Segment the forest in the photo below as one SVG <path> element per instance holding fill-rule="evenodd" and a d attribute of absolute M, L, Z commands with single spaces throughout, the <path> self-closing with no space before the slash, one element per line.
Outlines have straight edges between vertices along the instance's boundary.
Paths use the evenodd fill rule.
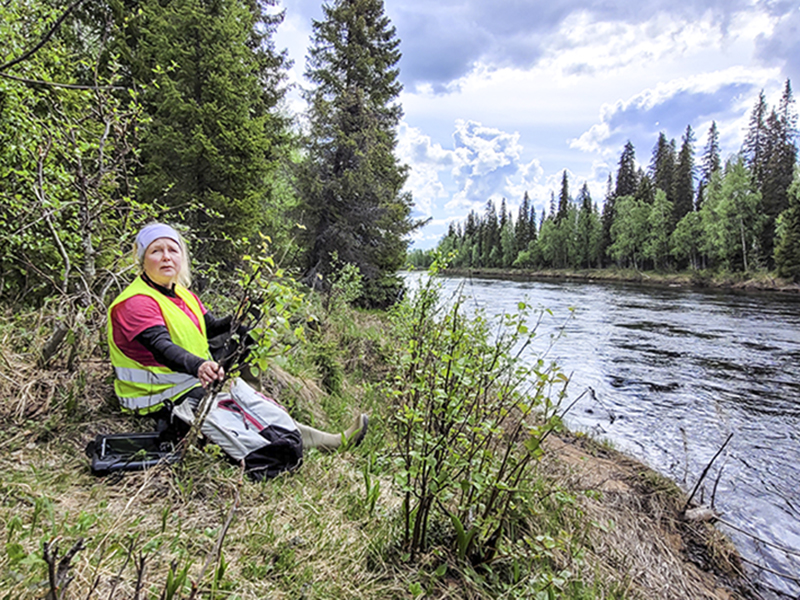
<path fill-rule="evenodd" d="M 84 308 L 102 305 L 130 266 L 126 254 L 140 225 L 156 219 L 179 225 L 190 241 L 200 283 L 228 273 L 265 237 L 271 241 L 271 252 L 308 282 L 325 288 L 333 271 L 346 263 L 356 264 L 364 280 L 363 305 L 388 305 L 396 295 L 399 285 L 394 273 L 404 264 L 408 233 L 417 225 L 410 219 L 412 198 L 402 190 L 407 170 L 393 154 L 401 112 L 397 66 L 399 41 L 379 2 L 328 8 L 325 20 L 316 23 L 306 68 L 308 112 L 293 116 L 286 108 L 288 58 L 271 39 L 284 16 L 276 0 L 175 0 L 167 3 L 153 0 L 24 0 L 0 3 L 0 181 L 0 290 L 4 298 L 36 305 L 55 297 Z M 350 30 L 360 29 L 364 35 L 348 37 Z"/>
<path fill-rule="evenodd" d="M 800 183 L 797 176 L 797 116 L 790 81 L 786 81 L 779 105 L 770 109 L 762 92 L 752 110 L 742 150 L 722 161 L 716 123 L 712 121 L 702 153 L 695 157 L 695 132 L 687 125 L 679 147 L 662 132 L 655 143 L 648 169 L 637 168 L 634 144 L 628 142 L 621 152 L 615 177 L 609 174 L 607 191 L 601 206 L 593 199 L 585 182 L 573 198 L 565 169 L 558 194 L 551 192 L 548 211 L 538 213 L 526 192 L 515 217 L 507 208 L 504 198 L 499 207 L 490 199 L 483 214 L 471 211 L 464 223 L 453 223 L 435 250 L 452 257 L 451 266 L 465 268 L 544 269 L 592 269 L 615 267 L 660 271 L 705 270 L 732 272 L 776 272 L 779 276 L 800 281 Z M 425 266 L 432 260 L 433 252 L 414 249 L 409 256 L 413 265 Z"/>

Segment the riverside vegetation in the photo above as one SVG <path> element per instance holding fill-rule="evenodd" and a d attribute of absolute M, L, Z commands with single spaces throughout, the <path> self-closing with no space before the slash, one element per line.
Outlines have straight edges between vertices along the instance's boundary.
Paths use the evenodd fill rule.
<path fill-rule="evenodd" d="M 409 233 L 421 224 L 411 218 L 412 198 L 403 189 L 409 171 L 394 155 L 400 118 L 399 41 L 380 0 L 332 0 L 312 27 L 305 131 L 285 111 L 287 54 L 275 48 L 273 36 L 283 17 L 276 0 L 215 2 L 142 0 L 16 0 L 0 7 L 0 223 L 0 470 L 0 598 L 94 599 L 439 597 L 478 598 L 705 597 L 737 588 L 736 562 L 707 526 L 683 523 L 676 490 L 638 466 L 614 467 L 590 460 L 570 442 L 557 455 L 579 457 L 568 467 L 554 458 L 564 379 L 551 364 L 522 365 L 510 354 L 513 340 L 525 341 L 518 317 L 510 317 L 510 337 L 493 340 L 484 321 L 468 319 L 459 308 L 439 315 L 432 288 L 387 313 L 356 312 L 349 304 L 384 308 L 395 302 Z M 275 254 L 318 292 L 306 293 L 265 258 L 261 259 L 266 316 L 255 358 L 265 370 L 266 388 L 301 420 L 327 427 L 341 426 L 356 409 L 371 412 L 373 427 L 357 452 L 330 456 L 310 452 L 301 470 L 259 486 L 245 481 L 212 444 L 190 450 L 180 464 L 103 480 L 91 477 L 82 448 L 98 433 L 152 429 L 152 422 L 122 416 L 115 405 L 104 337 L 105 308 L 132 272 L 124 252 L 142 224 L 155 219 L 186 227 L 202 297 L 219 314 L 227 314 L 243 294 L 224 281 L 267 236 L 275 242 Z M 781 194 L 765 195 L 779 232 L 784 266 L 797 267 L 798 196 L 785 197 L 787 165 L 794 166 L 794 112 L 788 90 L 769 131 L 784 138 L 779 145 L 779 168 L 762 171 Z M 643 208 L 620 199 L 631 194 L 632 147 L 617 180 L 621 207 Z M 733 270 L 739 262 L 737 229 L 721 228 Z M 751 257 L 757 231 L 748 227 L 742 259 Z M 585 464 L 604 465 L 602 479 L 580 472 Z M 766 134 L 765 107 L 752 131 Z"/>
<path fill-rule="evenodd" d="M 710 525 L 682 520 L 683 495 L 674 485 L 610 449 L 564 432 L 560 418 L 567 379 L 556 365 L 541 360 L 529 365 L 518 360 L 519 349 L 536 333 L 525 328 L 526 305 L 505 318 L 505 334 L 496 334 L 482 315 L 466 315 L 459 301 L 442 304 L 434 278 L 388 313 L 353 310 L 348 303 L 360 295 L 358 270 L 344 267 L 326 296 L 307 295 L 277 270 L 270 283 L 287 293 L 274 293 L 266 322 L 275 325 L 260 356 L 266 388 L 298 418 L 320 425 L 343 425 L 357 409 L 371 412 L 370 432 L 358 450 L 330 455 L 309 452 L 301 469 L 265 483 L 252 483 L 211 444 L 192 449 L 181 463 L 105 479 L 92 476 L 82 447 L 98 433 L 149 429 L 152 422 L 121 415 L 116 407 L 100 330 L 88 328 L 69 337 L 44 367 L 39 358 L 56 314 L 44 310 L 22 314 L 6 306 L 0 323 L 2 400 L 0 516 L 4 546 L 0 556 L 1 598 L 171 599 L 200 598 L 726 598 L 750 596 L 734 550 Z M 234 294 L 221 295 L 208 305 L 225 308 Z"/>

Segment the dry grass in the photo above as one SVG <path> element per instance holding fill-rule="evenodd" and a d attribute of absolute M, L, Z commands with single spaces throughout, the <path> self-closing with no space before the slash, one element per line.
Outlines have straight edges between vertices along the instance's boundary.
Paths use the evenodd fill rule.
<path fill-rule="evenodd" d="M 709 524 L 688 522 L 680 515 L 686 498 L 674 483 L 660 476 L 641 464 L 613 451 L 600 448 L 589 440 L 567 436 L 562 439 L 552 439 L 549 446 L 549 466 L 569 489 L 598 492 L 597 497 L 591 494 L 585 497 L 583 508 L 587 517 L 601 526 L 593 530 L 591 540 L 592 563 L 614 578 L 624 580 L 629 598 L 676 600 L 689 598 L 719 600 L 752 596 L 743 577 L 743 569 L 730 542 Z"/>
<path fill-rule="evenodd" d="M 336 423 L 358 403 L 373 414 L 370 436 L 356 452 L 328 455 L 310 452 L 299 470 L 263 484 L 241 481 L 239 470 L 212 451 L 193 451 L 182 465 L 100 479 L 91 475 L 82 449 L 96 434 L 150 429 L 150 420 L 120 416 L 114 404 L 107 360 L 85 359 L 70 373 L 62 355 L 48 371 L 35 367 L 37 336 L 22 340 L 0 322 L 0 406 L 0 523 L 6 553 L 0 552 L 0 596 L 14 600 L 43 598 L 48 588 L 41 543 L 60 536 L 62 553 L 81 537 L 88 545 L 72 562 L 69 598 L 126 600 L 134 597 L 138 560 L 144 559 L 142 598 L 159 598 L 171 569 L 189 568 L 184 597 L 214 546 L 238 496 L 239 504 L 221 550 L 226 567 L 216 592 L 211 594 L 212 568 L 200 584 L 203 599 L 410 598 L 416 585 L 430 598 L 530 598 L 523 588 L 507 587 L 502 594 L 490 585 L 488 575 L 458 563 L 446 545 L 436 547 L 413 563 L 406 561 L 400 546 L 400 494 L 394 486 L 390 438 L 385 426 L 387 407 L 377 389 L 346 380 L 342 398 L 329 398 L 315 382 L 275 367 L 264 378 L 269 393 L 323 424 Z M 563 545 L 531 569 L 578 570 L 587 583 L 582 594 L 559 598 L 733 598 L 746 596 L 734 583 L 739 565 L 721 536 L 705 526 L 687 526 L 679 517 L 680 499 L 665 486 L 641 477 L 642 467 L 620 456 L 601 457 L 555 439 L 542 469 L 543 496 L 551 498 L 555 489 L 579 494 L 580 509 L 567 509 L 554 518 L 545 507 L 530 522 L 543 533 L 551 532 Z M 382 371 L 372 314 L 343 338 L 343 346 L 359 353 L 347 366 L 380 377 Z M 366 467 L 381 486 L 373 514 L 368 509 L 363 472 Z M 513 557 L 500 555 L 492 568 L 501 572 Z M 366 341 L 358 341 L 353 331 L 373 328 Z M 601 491 L 599 499 L 581 494 L 586 491 Z M 446 575 L 434 574 L 446 566 Z"/>

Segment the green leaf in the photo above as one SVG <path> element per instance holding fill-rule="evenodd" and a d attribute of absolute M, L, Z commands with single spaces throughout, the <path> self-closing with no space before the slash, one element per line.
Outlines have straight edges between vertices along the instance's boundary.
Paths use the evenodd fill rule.
<path fill-rule="evenodd" d="M 27 555 L 26 551 L 22 545 L 18 543 L 7 543 L 6 546 L 6 552 L 10 565 L 14 565 L 24 559 Z"/>

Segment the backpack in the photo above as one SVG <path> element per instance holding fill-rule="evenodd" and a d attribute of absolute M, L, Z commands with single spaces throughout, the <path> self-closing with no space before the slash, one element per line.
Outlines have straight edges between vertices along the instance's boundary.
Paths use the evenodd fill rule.
<path fill-rule="evenodd" d="M 200 430 L 208 440 L 217 445 L 232 459 L 237 462 L 244 461 L 245 471 L 251 479 L 258 481 L 270 479 L 285 471 L 295 470 L 302 462 L 303 450 L 301 434 L 294 421 L 282 405 L 258 392 L 241 379 L 236 377 L 229 393 L 219 393 Z M 173 410 L 173 415 L 188 424 L 193 423 L 194 415 L 188 401 L 184 401 Z"/>

